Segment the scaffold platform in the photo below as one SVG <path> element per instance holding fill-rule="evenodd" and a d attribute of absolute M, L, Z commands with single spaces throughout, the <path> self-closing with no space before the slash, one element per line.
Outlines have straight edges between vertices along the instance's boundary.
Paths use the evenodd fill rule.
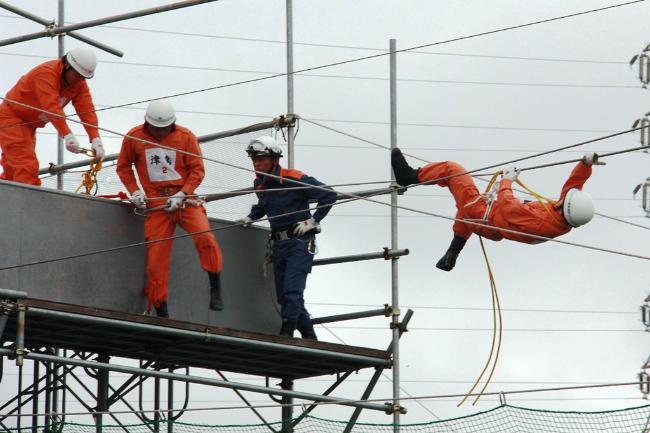
<path fill-rule="evenodd" d="M 101 354 L 106 356 L 151 361 L 164 366 L 197 367 L 252 375 L 296 379 L 354 371 L 371 367 L 391 368 L 390 352 L 381 350 L 249 332 L 182 321 L 34 299 L 24 299 L 19 302 L 25 307 L 24 324 L 19 325 L 18 313 L 10 314 L 1 339 L 2 343 L 15 342 L 18 329 L 24 325 L 24 346 L 27 350 L 48 347 Z"/>

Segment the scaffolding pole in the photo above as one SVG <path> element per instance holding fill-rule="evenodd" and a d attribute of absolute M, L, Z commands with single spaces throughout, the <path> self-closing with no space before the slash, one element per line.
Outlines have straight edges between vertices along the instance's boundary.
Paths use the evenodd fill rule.
<path fill-rule="evenodd" d="M 271 128 L 278 128 L 287 127 L 295 122 L 295 117 L 287 115 L 288 116 L 281 115 L 268 122 L 263 122 L 240 128 L 205 135 L 197 137 L 198 143 L 203 143 L 219 139 L 241 134 L 258 131 Z M 55 165 L 51 163 L 49 167 L 39 169 L 38 175 L 54 174 L 77 168 L 88 166 L 94 160 L 90 159 L 82 160 L 64 164 Z M 115 161 L 119 158 L 119 153 L 106 155 L 103 160 L 104 163 Z"/>
<path fill-rule="evenodd" d="M 54 24 L 53 20 L 48 20 L 30 13 L 15 6 L 9 4 L 3 1 L 0 1 L 0 7 L 28 19 L 48 27 L 48 28 Z M 123 57 L 124 53 L 123 52 L 108 46 L 102 43 L 74 32 L 71 31 L 66 33 L 66 35 L 90 45 L 114 55 L 118 57 Z M 63 5 L 64 0 L 59 0 L 58 19 L 58 27 L 64 26 L 63 13 L 64 8 Z M 65 35 L 63 34 L 59 34 L 59 49 L 61 46 L 61 40 Z M 63 56 L 60 48 L 59 52 L 59 57 Z"/>
<path fill-rule="evenodd" d="M 72 31 L 130 19 L 159 13 L 194 6 L 215 1 L 217 0 L 185 0 L 187 1 L 178 2 L 162 6 L 145 9 L 138 11 L 121 14 L 99 19 L 84 22 L 65 26 L 61 26 L 43 31 L 3 40 L 0 41 L 0 46 L 4 46 L 45 37 L 53 37 L 60 34 Z"/>
<path fill-rule="evenodd" d="M 62 137 L 57 134 L 57 164 L 61 165 L 64 164 L 64 141 Z M 57 38 L 58 54 L 59 58 L 63 57 L 65 53 L 65 34 L 59 34 Z M 60 27 L 64 25 L 64 10 L 65 0 L 58 0 L 58 26 Z M 62 172 L 57 175 L 57 190 L 64 190 L 64 178 Z"/>
<path fill-rule="evenodd" d="M 376 259 L 381 259 L 388 260 L 409 254 L 409 249 L 398 249 L 394 250 L 386 248 L 382 252 L 370 253 L 354 255 L 334 257 L 314 260 L 313 262 L 313 266 L 335 264 L 352 262 Z"/>
<path fill-rule="evenodd" d="M 287 39 L 286 43 L 287 57 L 287 110 L 289 115 L 293 115 L 295 113 L 294 108 L 294 85 L 293 74 L 294 70 L 293 63 L 293 22 L 292 18 L 293 12 L 293 5 L 292 0 L 286 0 L 286 35 Z M 294 131 L 293 126 L 289 126 L 287 129 L 288 161 L 287 161 L 289 170 L 294 168 Z"/>
<path fill-rule="evenodd" d="M 398 410 L 400 403 L 400 355 L 399 348 L 400 328 L 399 315 L 400 317 L 399 300 L 398 257 L 391 258 L 392 290 L 392 321 L 391 325 L 392 331 L 393 371 L 393 429 L 394 433 L 398 433 L 400 429 L 399 425 L 400 421 L 400 410 Z M 390 115 L 391 131 L 390 136 L 391 150 L 397 148 L 397 121 L 396 60 L 396 39 L 391 39 L 389 43 L 390 57 Z M 396 250 L 398 247 L 398 235 L 397 216 L 398 195 L 396 191 L 391 192 L 391 249 Z M 391 183 L 395 185 L 395 176 L 391 169 Z"/>

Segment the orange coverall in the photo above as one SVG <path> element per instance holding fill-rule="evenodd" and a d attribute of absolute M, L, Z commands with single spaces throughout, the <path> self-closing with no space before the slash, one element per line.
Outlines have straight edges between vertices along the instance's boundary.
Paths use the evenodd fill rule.
<path fill-rule="evenodd" d="M 0 146 L 2 150 L 1 164 L 3 169 L 0 179 L 9 180 L 27 184 L 40 185 L 41 181 L 38 177 L 38 162 L 35 151 L 36 139 L 36 129 L 45 126 L 49 121 L 55 127 L 59 135 L 63 137 L 71 132 L 64 118 L 42 112 L 3 100 L 0 106 Z M 11 90 L 6 94 L 6 98 L 65 117 L 63 109 L 68 103 L 72 103 L 82 122 L 96 126 L 98 122 L 93 102 L 86 81 L 82 80 L 71 86 L 64 87 L 63 77 L 64 62 L 61 58 L 40 64 L 21 77 Z M 95 127 L 84 125 L 90 140 L 99 137 L 99 132 Z"/>
<path fill-rule="evenodd" d="M 139 138 L 171 148 L 181 150 L 200 155 L 201 151 L 195 135 L 187 129 L 178 125 L 174 126 L 172 132 L 159 142 L 148 133 L 145 125 L 140 125 L 129 131 L 123 141 L 116 169 L 122 182 L 131 194 L 139 189 L 132 167 L 134 164 L 141 185 L 147 197 L 166 197 L 155 200 L 149 200 L 147 204 L 149 208 L 165 204 L 168 197 L 182 190 L 186 195 L 192 195 L 203 179 L 205 174 L 203 160 L 198 157 L 189 155 L 142 142 Z M 144 224 L 145 240 L 151 241 L 172 236 L 177 223 L 188 233 L 207 231 L 191 236 L 199 254 L 201 267 L 207 272 L 220 273 L 222 266 L 222 253 L 209 225 L 205 207 L 189 205 L 172 213 L 160 210 L 147 213 Z M 144 290 L 150 306 L 159 306 L 168 299 L 168 280 L 172 240 L 147 243 L 147 264 L 146 268 L 147 284 Z"/>
<path fill-rule="evenodd" d="M 580 162 L 575 167 L 562 188 L 559 200 L 545 205 L 537 201 L 524 203 L 514 196 L 512 190 L 512 180 L 501 179 L 499 190 L 495 201 L 485 223 L 496 228 L 483 227 L 456 221 L 453 226 L 454 233 L 466 240 L 474 233 L 492 240 L 498 241 L 504 238 L 525 243 L 539 243 L 544 241 L 526 236 L 499 231 L 498 227 L 552 238 L 568 233 L 572 228 L 565 220 L 562 213 L 562 204 L 567 192 L 573 188 L 581 189 L 592 173 L 592 167 Z M 480 194 L 471 176 L 467 174 L 458 175 L 467 171 L 456 162 L 446 161 L 426 165 L 419 170 L 418 177 L 419 183 L 452 176 L 456 176 L 435 183 L 442 187 L 449 187 L 457 206 L 456 219 L 467 219 L 482 223 L 488 205 Z"/>

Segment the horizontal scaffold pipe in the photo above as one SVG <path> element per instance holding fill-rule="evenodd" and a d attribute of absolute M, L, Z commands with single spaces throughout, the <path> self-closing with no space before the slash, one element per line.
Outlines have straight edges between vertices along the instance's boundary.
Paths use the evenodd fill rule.
<path fill-rule="evenodd" d="M 27 292 L 22 291 L 18 291 L 6 289 L 0 289 L 0 299 L 10 299 L 15 300 L 24 299 L 28 297 L 28 296 Z"/>
<path fill-rule="evenodd" d="M 388 317 L 391 313 L 391 309 L 386 305 L 384 308 L 380 309 L 369 310 L 351 313 L 342 314 L 338 315 L 326 316 L 312 319 L 312 323 L 315 324 L 329 323 L 364 318 L 382 316 Z"/>
<path fill-rule="evenodd" d="M 318 349 L 250 339 L 210 333 L 209 330 L 202 332 L 158 326 L 100 317 L 30 307 L 28 311 L 29 316 L 53 318 L 76 321 L 80 326 L 87 325 L 109 325 L 128 332 L 150 332 L 169 337 L 179 337 L 196 341 L 232 344 L 260 349 L 280 350 L 286 353 L 302 354 L 312 356 L 316 356 L 322 359 L 339 360 L 350 362 L 361 362 L 365 364 L 375 366 L 390 367 L 390 360 L 360 355 L 341 353 Z"/>
<path fill-rule="evenodd" d="M 72 31 L 130 19 L 154 14 L 193 6 L 205 3 L 216 1 L 217 0 L 188 0 L 177 2 L 170 4 L 141 10 L 89 21 L 63 26 L 57 27 L 43 31 L 3 40 L 0 41 L 0 46 L 4 46 L 20 42 L 46 37 L 51 37 Z"/>
<path fill-rule="evenodd" d="M 130 367 L 121 365 L 76 359 L 36 353 L 29 353 L 24 357 L 37 361 L 71 365 L 94 369 L 112 371 L 134 375 L 138 375 L 213 386 L 231 389 L 235 389 L 258 393 L 296 398 L 304 400 L 333 403 L 349 406 L 385 412 L 390 409 L 390 405 L 357 401 L 352 401 L 330 396 L 278 389 L 248 384 L 218 380 L 196 376 Z M 0 356 L 13 356 L 13 351 L 9 349 L 0 349 Z M 160 410 L 164 412 L 168 410 Z"/>
<path fill-rule="evenodd" d="M 410 251 L 407 249 L 386 249 L 381 252 L 344 256 L 327 258 L 314 260 L 313 262 L 313 266 L 334 264 L 376 259 L 383 259 L 387 260 L 393 258 L 408 255 Z"/>
<path fill-rule="evenodd" d="M 203 143 L 240 134 L 258 131 L 278 127 L 284 127 L 291 125 L 295 122 L 295 118 L 290 115 L 283 115 L 277 117 L 270 121 L 255 124 L 236 129 L 209 134 L 197 137 L 199 143 Z M 72 169 L 88 166 L 93 160 L 91 159 L 83 159 L 85 160 L 58 165 L 51 164 L 49 167 L 39 169 L 39 175 L 53 174 Z M 119 153 L 106 155 L 103 159 L 103 162 L 111 162 L 118 159 Z"/>
<path fill-rule="evenodd" d="M 48 27 L 54 24 L 53 21 L 45 19 L 18 8 L 3 1 L 0 1 L 0 8 L 7 10 Z M 86 43 L 114 55 L 118 57 L 123 57 L 123 52 L 108 46 L 104 44 L 74 32 L 71 31 L 66 33 L 66 35 Z"/>

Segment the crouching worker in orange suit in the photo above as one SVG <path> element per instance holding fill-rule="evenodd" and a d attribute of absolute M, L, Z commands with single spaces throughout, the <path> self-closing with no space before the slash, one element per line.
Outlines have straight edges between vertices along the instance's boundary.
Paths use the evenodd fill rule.
<path fill-rule="evenodd" d="M 131 195 L 131 202 L 140 209 L 165 207 L 147 212 L 144 224 L 145 237 L 147 242 L 172 237 L 177 224 L 189 233 L 200 232 L 191 237 L 199 254 L 201 267 L 208 273 L 210 285 L 210 310 L 222 310 L 221 284 L 222 252 L 210 228 L 205 209 L 200 201 L 191 197 L 204 178 L 205 170 L 197 137 L 186 128 L 176 124 L 175 110 L 169 102 L 162 100 L 149 102 L 145 116 L 145 123 L 130 130 L 123 141 L 116 169 L 120 179 Z M 154 307 L 158 316 L 169 317 L 167 304 L 168 296 L 168 281 L 172 240 L 147 243 L 147 264 L 146 269 L 147 283 L 145 290 L 149 305 Z M 132 168 L 134 164 L 143 191 L 139 188 Z"/>
<path fill-rule="evenodd" d="M 97 61 L 94 52 L 86 47 L 78 47 L 73 49 L 60 59 L 45 62 L 35 67 L 22 77 L 8 92 L 0 105 L 0 147 L 2 151 L 1 163 L 3 170 L 0 179 L 35 185 L 42 185 L 38 175 L 39 164 L 35 153 L 36 139 L 36 130 L 51 122 L 63 139 L 67 150 L 74 153 L 82 152 L 80 145 L 65 120 L 64 107 L 71 101 L 84 125 L 97 161 L 104 157 L 104 149 L 97 128 L 98 120 L 86 80 L 94 76 Z"/>
<path fill-rule="evenodd" d="M 558 200 L 547 204 L 537 201 L 523 202 L 514 196 L 511 184 L 518 179 L 519 171 L 513 166 L 503 171 L 496 198 L 490 206 L 484 196 L 480 194 L 472 178 L 461 165 L 450 161 L 431 163 L 419 169 L 410 167 L 399 149 L 393 149 L 391 157 L 391 163 L 398 184 L 402 186 L 428 182 L 449 188 L 455 200 L 457 208 L 456 220 L 453 226 L 454 237 L 445 255 L 437 262 L 436 267 L 445 271 L 451 271 L 454 267 L 459 254 L 465 245 L 468 238 L 474 233 L 495 241 L 505 238 L 519 242 L 534 244 L 545 241 L 536 238 L 498 230 L 504 229 L 527 233 L 548 238 L 553 238 L 566 234 L 573 228 L 587 223 L 594 217 L 594 207 L 591 197 L 580 190 L 592 173 L 592 164 L 603 165 L 598 159 L 598 155 L 592 152 L 586 153 L 581 161 L 574 168 L 562 189 Z M 475 221 L 492 227 L 464 223 L 459 220 Z"/>

